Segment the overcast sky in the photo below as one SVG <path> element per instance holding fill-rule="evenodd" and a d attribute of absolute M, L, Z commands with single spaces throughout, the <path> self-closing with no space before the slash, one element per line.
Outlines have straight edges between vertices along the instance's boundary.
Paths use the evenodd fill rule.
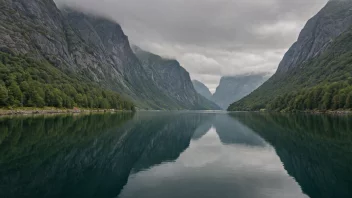
<path fill-rule="evenodd" d="M 250 73 L 267 72 L 271 74 L 275 72 L 280 61 L 287 50 L 297 38 L 306 21 L 316 13 L 326 4 L 327 0 L 192 0 L 54 0 L 58 5 L 67 4 L 74 7 L 78 7 L 87 11 L 106 16 L 115 20 L 122 25 L 131 42 L 146 50 L 163 56 L 177 59 L 181 64 L 185 68 L 190 72 L 192 79 L 196 79 L 204 83 L 214 92 L 222 76 L 236 75 Z"/>

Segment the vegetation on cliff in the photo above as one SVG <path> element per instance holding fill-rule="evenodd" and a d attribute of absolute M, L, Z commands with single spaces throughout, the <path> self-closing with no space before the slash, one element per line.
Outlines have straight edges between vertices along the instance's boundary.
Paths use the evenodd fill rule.
<path fill-rule="evenodd" d="M 122 98 L 115 92 L 103 89 L 96 85 L 75 74 L 67 72 L 67 74 L 60 70 L 54 67 L 49 63 L 45 61 L 39 62 L 25 56 L 18 56 L 0 52 L 0 107 L 42 107 L 46 106 L 64 108 L 82 107 L 87 108 L 93 108 L 130 110 L 134 110 L 134 105 L 130 102 Z"/>

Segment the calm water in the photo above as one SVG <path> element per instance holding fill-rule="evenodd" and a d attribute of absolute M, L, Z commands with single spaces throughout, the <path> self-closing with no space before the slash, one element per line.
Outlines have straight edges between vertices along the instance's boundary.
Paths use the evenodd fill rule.
<path fill-rule="evenodd" d="M 321 198 L 343 198 L 352 197 L 352 119 L 346 116 L 296 115 L 245 113 L 226 114 L 222 113 L 152 113 L 63 116 L 7 118 L 0 118 L 0 198 L 39 198 L 43 197 L 54 198 L 165 198 L 220 198 L 224 197 L 251 198 L 298 198 L 302 197 Z"/>

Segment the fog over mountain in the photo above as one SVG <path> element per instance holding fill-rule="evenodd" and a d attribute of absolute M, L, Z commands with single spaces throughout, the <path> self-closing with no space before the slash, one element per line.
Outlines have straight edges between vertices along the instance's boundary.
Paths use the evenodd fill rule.
<path fill-rule="evenodd" d="M 308 19 L 316 13 L 326 4 L 327 0 L 298 0 L 294 1 L 280 0 L 254 0 L 250 1 L 244 0 L 192 0 L 188 1 L 168 0 L 152 0 L 148 1 L 138 0 L 107 0 L 103 1 L 93 0 L 54 0 L 60 6 L 65 4 L 101 15 L 106 16 L 120 23 L 132 42 L 146 50 L 163 56 L 175 58 L 190 72 L 192 78 L 203 82 L 214 92 L 222 76 L 267 72 L 274 73 L 285 52 L 296 39 L 300 31 Z"/>

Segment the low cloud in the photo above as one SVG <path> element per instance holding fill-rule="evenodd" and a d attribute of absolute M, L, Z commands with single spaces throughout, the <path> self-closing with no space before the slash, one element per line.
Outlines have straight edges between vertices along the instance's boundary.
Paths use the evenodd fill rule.
<path fill-rule="evenodd" d="M 213 90 L 222 76 L 237 75 L 248 73 L 260 73 L 265 72 L 274 73 L 285 52 L 297 38 L 300 31 L 306 22 L 326 4 L 327 0 L 298 0 L 294 1 L 280 0 L 190 0 L 186 1 L 182 0 L 97 0 L 54 0 L 59 6 L 67 5 L 81 9 L 85 11 L 111 18 L 121 24 L 125 32 L 133 43 L 148 51 L 167 57 L 177 59 L 190 73 L 193 79 L 200 80 Z"/>

